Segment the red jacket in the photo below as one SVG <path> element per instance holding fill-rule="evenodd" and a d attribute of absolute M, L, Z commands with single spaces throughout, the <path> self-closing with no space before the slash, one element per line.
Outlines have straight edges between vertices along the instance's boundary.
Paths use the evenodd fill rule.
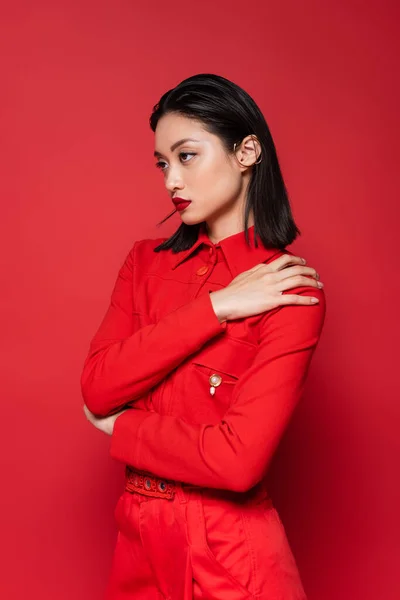
<path fill-rule="evenodd" d="M 175 254 L 170 250 L 156 253 L 152 249 L 167 238 L 141 240 L 134 244 L 119 272 L 108 310 L 90 345 L 81 380 L 84 401 L 90 410 L 98 416 L 107 416 L 129 405 L 133 407 L 117 418 L 111 440 L 111 457 L 160 477 L 207 487 L 243 491 L 248 490 L 263 478 L 280 439 L 301 396 L 312 356 L 320 337 L 325 315 L 325 296 L 323 291 L 311 286 L 293 288 L 284 293 L 297 293 L 319 297 L 319 303 L 305 306 L 293 305 L 282 306 L 255 316 L 219 323 L 208 293 L 226 287 L 235 276 L 259 263 L 272 261 L 288 250 L 266 249 L 258 239 L 259 248 L 247 246 L 243 232 L 232 235 L 215 244 L 210 241 L 203 226 L 195 244 L 188 250 Z M 248 232 L 253 243 L 253 225 Z"/>

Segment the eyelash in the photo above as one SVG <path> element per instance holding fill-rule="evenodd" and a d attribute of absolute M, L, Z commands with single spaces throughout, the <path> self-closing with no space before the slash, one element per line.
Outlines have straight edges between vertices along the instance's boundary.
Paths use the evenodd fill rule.
<path fill-rule="evenodd" d="M 163 161 L 158 161 L 155 166 L 162 171 L 166 170 L 162 167 L 162 165 L 167 164 Z M 180 158 L 182 155 L 189 156 L 195 156 L 196 154 L 197 153 L 182 152 L 178 154 Z M 187 160 L 182 163 L 184 164 L 188 164 L 186 163 L 191 162 Z"/>

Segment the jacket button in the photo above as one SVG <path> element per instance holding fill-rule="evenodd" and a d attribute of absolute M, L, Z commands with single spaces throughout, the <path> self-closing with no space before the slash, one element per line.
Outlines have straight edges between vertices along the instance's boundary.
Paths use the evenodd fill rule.
<path fill-rule="evenodd" d="M 222 381 L 222 377 L 221 376 L 217 374 L 214 374 L 210 376 L 209 381 L 212 386 L 216 387 L 220 385 Z"/>
<path fill-rule="evenodd" d="M 199 275 L 203 275 L 207 273 L 209 269 L 209 267 L 204 265 L 197 270 L 196 274 Z"/>
<path fill-rule="evenodd" d="M 215 394 L 216 388 L 220 385 L 222 381 L 222 377 L 219 375 L 214 373 L 209 378 L 210 386 L 210 393 L 213 397 Z"/>

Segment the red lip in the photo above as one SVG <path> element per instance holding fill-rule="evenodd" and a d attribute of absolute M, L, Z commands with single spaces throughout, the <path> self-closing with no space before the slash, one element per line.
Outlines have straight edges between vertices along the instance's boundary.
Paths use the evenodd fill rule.
<path fill-rule="evenodd" d="M 178 197 L 176 197 L 172 199 L 172 201 L 176 207 L 178 211 L 182 210 L 188 206 L 191 202 L 192 201 L 188 200 Z"/>

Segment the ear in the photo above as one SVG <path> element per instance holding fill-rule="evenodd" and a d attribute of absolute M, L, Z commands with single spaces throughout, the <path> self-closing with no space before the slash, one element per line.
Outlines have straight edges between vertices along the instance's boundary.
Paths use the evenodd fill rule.
<path fill-rule="evenodd" d="M 257 138 L 254 134 L 252 134 L 245 137 L 240 144 L 237 145 L 235 149 L 236 158 L 242 166 L 249 167 L 251 166 L 259 160 L 261 160 L 261 146 Z"/>

